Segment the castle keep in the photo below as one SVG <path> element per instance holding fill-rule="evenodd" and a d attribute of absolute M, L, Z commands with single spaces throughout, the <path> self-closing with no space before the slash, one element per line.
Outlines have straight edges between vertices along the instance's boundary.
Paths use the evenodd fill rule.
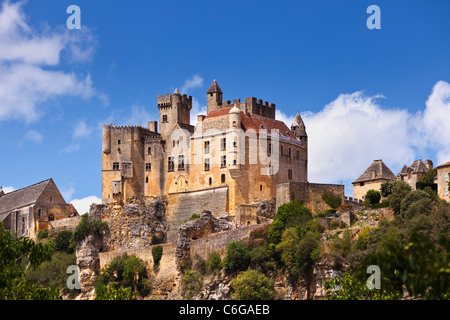
<path fill-rule="evenodd" d="M 299 113 L 291 127 L 275 119 L 275 105 L 255 98 L 236 99 L 224 101 L 222 92 L 215 79 L 207 92 L 207 114 L 198 116 L 196 127 L 191 125 L 192 97 L 180 93 L 177 88 L 173 94 L 159 95 L 156 100 L 159 111 L 159 131 L 157 121 L 148 122 L 148 127 L 103 125 L 102 178 L 102 203 L 114 202 L 121 203 L 136 197 L 151 197 L 164 195 L 169 197 L 167 220 L 190 219 L 189 213 L 198 210 L 198 214 L 206 207 L 215 215 L 227 213 L 235 214 L 237 206 L 250 203 L 257 200 L 269 200 L 276 201 L 277 185 L 288 181 L 307 183 L 308 140 L 304 124 Z"/>

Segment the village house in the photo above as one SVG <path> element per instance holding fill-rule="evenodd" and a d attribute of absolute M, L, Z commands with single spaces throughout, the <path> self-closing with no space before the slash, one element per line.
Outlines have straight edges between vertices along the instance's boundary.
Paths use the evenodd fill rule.
<path fill-rule="evenodd" d="M 439 197 L 449 202 L 450 202 L 450 184 L 449 186 L 450 180 L 450 161 L 438 166 L 437 167 L 437 180 L 436 182 L 438 186 L 438 193 Z"/>

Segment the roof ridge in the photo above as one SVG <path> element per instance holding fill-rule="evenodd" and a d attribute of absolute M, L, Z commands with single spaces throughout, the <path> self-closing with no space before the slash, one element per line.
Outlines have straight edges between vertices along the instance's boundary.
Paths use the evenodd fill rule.
<path fill-rule="evenodd" d="M 44 180 L 36 183 L 29 186 L 14 190 L 8 193 L 5 193 L 5 195 L 8 195 L 24 189 L 30 188 L 45 182 L 48 182 L 53 179 L 51 178 Z"/>

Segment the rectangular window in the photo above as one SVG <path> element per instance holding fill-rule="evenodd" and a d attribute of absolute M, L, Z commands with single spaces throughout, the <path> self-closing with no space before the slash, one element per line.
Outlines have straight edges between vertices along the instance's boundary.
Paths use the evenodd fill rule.
<path fill-rule="evenodd" d="M 280 146 L 280 155 L 283 155 L 283 146 Z"/>
<path fill-rule="evenodd" d="M 167 115 L 163 115 L 162 121 L 165 122 L 169 121 L 168 120 L 168 119 Z"/>
<path fill-rule="evenodd" d="M 288 179 L 291 180 L 292 180 L 293 176 L 293 171 L 290 169 L 288 169 Z"/>
<path fill-rule="evenodd" d="M 290 159 L 291 155 L 291 148 L 289 148 L 289 153 L 288 154 Z"/>
<path fill-rule="evenodd" d="M 221 156 L 221 166 L 219 167 L 223 168 L 226 168 L 226 156 Z"/>
<path fill-rule="evenodd" d="M 151 149 L 153 148 L 149 147 L 148 146 L 147 153 L 149 155 L 151 155 Z"/>
<path fill-rule="evenodd" d="M 221 151 L 226 151 L 226 138 L 222 138 L 221 141 Z"/>
<path fill-rule="evenodd" d="M 147 172 L 151 171 L 151 163 L 146 163 L 146 170 Z"/>
<path fill-rule="evenodd" d="M 113 162 L 113 169 L 114 171 L 118 171 L 119 169 L 119 162 Z"/>
<path fill-rule="evenodd" d="M 149 181 L 148 175 L 146 178 L 146 183 L 150 182 Z"/>
<path fill-rule="evenodd" d="M 184 170 L 185 168 L 184 159 L 184 155 L 179 155 L 178 158 L 178 170 Z"/>
<path fill-rule="evenodd" d="M 204 167 L 204 171 L 209 171 L 210 169 L 210 160 L 208 157 L 206 160 L 205 158 Z"/>
<path fill-rule="evenodd" d="M 119 146 L 121 144 L 121 140 L 118 140 L 117 144 L 118 143 Z"/>
<path fill-rule="evenodd" d="M 205 141 L 204 144 L 204 152 L 205 154 L 209 154 L 210 152 L 210 143 L 209 141 Z"/>
<path fill-rule="evenodd" d="M 174 171 L 174 156 L 169 156 L 168 159 L 168 171 L 170 172 Z"/>

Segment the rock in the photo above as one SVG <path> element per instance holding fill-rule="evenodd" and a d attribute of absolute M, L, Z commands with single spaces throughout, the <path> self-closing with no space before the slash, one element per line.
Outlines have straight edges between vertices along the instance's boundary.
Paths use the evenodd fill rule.
<path fill-rule="evenodd" d="M 77 264 L 79 268 L 80 272 L 79 276 L 80 278 L 81 292 L 81 299 L 87 299 L 91 300 L 95 298 L 95 291 L 94 284 L 97 279 L 100 272 L 100 262 L 98 254 L 102 246 L 102 238 L 96 237 L 89 235 L 82 241 L 77 244 L 76 249 Z"/>

